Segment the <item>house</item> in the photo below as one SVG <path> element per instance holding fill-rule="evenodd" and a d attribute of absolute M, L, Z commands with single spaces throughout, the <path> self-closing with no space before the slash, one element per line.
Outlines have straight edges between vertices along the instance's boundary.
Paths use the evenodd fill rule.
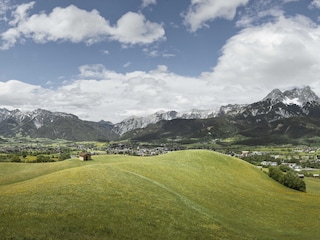
<path fill-rule="evenodd" d="M 249 153 L 249 151 L 242 151 L 242 157 L 247 157 Z"/>
<path fill-rule="evenodd" d="M 276 166 L 279 164 L 276 162 L 266 161 L 262 161 L 260 164 L 264 166 Z"/>
<path fill-rule="evenodd" d="M 313 177 L 318 178 L 319 178 L 319 174 L 313 174 Z"/>
<path fill-rule="evenodd" d="M 83 152 L 79 154 L 79 159 L 83 161 L 86 161 L 91 160 L 91 154 L 86 152 Z"/>

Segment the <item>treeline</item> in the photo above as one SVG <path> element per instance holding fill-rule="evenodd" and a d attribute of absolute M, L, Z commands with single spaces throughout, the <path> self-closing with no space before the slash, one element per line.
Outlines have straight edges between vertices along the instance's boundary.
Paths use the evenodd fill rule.
<path fill-rule="evenodd" d="M 0 162 L 15 162 L 17 163 L 22 162 L 35 163 L 48 162 L 63 161 L 63 160 L 71 158 L 71 154 L 69 150 L 66 150 L 66 151 L 59 153 L 61 154 L 49 155 L 39 153 L 36 155 L 29 155 L 34 157 L 30 158 L 32 159 L 28 159 L 28 155 L 24 153 L 19 153 L 3 155 L 0 155 Z"/>
<path fill-rule="evenodd" d="M 276 159 L 269 154 L 265 154 L 263 155 L 256 155 L 241 157 L 242 160 L 243 158 L 243 160 L 255 165 L 258 165 L 263 161 L 277 162 L 279 164 L 281 163 L 280 159 Z"/>
<path fill-rule="evenodd" d="M 272 178 L 285 186 L 299 191 L 306 192 L 306 185 L 305 183 L 293 170 L 286 166 L 282 165 L 279 167 L 269 167 L 269 176 Z"/>

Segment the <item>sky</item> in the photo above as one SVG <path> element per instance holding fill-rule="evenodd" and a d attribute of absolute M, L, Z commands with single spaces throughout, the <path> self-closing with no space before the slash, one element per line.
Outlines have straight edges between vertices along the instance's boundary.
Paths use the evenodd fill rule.
<path fill-rule="evenodd" d="M 187 111 L 193 109 L 217 109 L 220 105 L 233 104 L 247 104 L 261 100 L 276 87 L 282 91 L 298 87 L 310 86 L 316 94 L 320 96 L 320 0 L 127 0 L 48 0 L 44 1 L 0 0 L 0 108 L 15 109 L 30 111 L 40 108 L 52 111 L 71 113 L 84 120 L 97 121 L 103 120 L 115 123 L 132 116 L 145 116 L 158 111 Z"/>

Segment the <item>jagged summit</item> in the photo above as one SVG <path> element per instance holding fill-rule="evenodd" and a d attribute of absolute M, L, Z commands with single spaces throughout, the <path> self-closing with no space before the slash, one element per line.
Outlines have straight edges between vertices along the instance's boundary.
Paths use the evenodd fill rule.
<path fill-rule="evenodd" d="M 61 112 L 53 112 L 42 109 L 37 109 L 33 111 L 23 111 L 16 109 L 11 111 L 4 108 L 0 108 L 0 136 L 9 137 L 13 137 L 18 135 L 22 136 L 37 137 L 41 137 L 55 139 L 60 138 L 70 140 L 93 140 L 110 138 L 109 139 L 114 138 L 114 133 L 111 132 L 110 128 L 111 128 L 110 124 L 83 121 L 75 115 Z"/>
<path fill-rule="evenodd" d="M 287 119 L 293 117 L 299 117 L 320 118 L 320 98 L 312 91 L 310 87 L 296 88 L 282 92 L 281 90 L 275 89 L 268 94 L 263 100 L 250 104 L 231 104 L 222 106 L 218 109 L 204 110 L 192 109 L 188 111 L 179 112 L 175 111 L 159 111 L 148 116 L 140 117 L 130 117 L 117 124 L 113 124 L 109 122 L 101 121 L 97 123 L 87 121 L 83 121 L 74 115 L 60 112 L 52 112 L 42 109 L 37 109 L 33 111 L 9 110 L 4 108 L 0 108 L 0 136 L 14 136 L 18 135 L 36 137 L 58 138 L 83 140 L 98 139 L 115 139 L 121 136 L 125 133 L 138 128 L 141 130 L 149 125 L 164 121 L 187 119 L 210 119 L 219 118 L 234 119 L 235 122 L 240 121 L 255 125 L 260 122 L 273 122 L 282 119 Z"/>
<path fill-rule="evenodd" d="M 201 110 L 193 109 L 189 111 L 180 112 L 174 111 L 159 111 L 155 113 L 145 117 L 137 117 L 133 116 L 126 119 L 121 122 L 114 125 L 114 127 L 113 131 L 116 133 L 121 135 L 125 133 L 134 129 L 140 128 L 144 128 L 151 124 L 156 123 L 163 120 L 169 121 L 175 119 L 204 119 L 216 116 L 217 115 L 216 110 Z"/>
<path fill-rule="evenodd" d="M 274 104 L 280 102 L 285 103 L 283 104 L 289 105 L 296 104 L 294 105 L 302 106 L 306 104 L 307 103 L 315 102 L 320 103 L 320 98 L 313 92 L 309 86 L 307 86 L 303 88 L 295 88 L 291 90 L 287 90 L 284 92 L 280 91 L 279 89 L 275 89 L 270 92 L 263 100 L 264 101 L 269 100 Z"/>

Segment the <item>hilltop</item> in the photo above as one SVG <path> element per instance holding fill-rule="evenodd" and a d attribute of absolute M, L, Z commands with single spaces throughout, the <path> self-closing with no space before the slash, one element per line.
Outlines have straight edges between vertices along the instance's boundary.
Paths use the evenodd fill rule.
<path fill-rule="evenodd" d="M 303 193 L 283 187 L 254 166 L 235 158 L 209 151 L 190 150 L 174 152 L 154 157 L 104 156 L 95 156 L 92 161 L 84 162 L 74 159 L 56 163 L 30 164 L 1 163 L 0 172 L 0 235 L 4 239 L 131 239 L 305 239 L 313 239 L 320 234 L 319 225 L 319 190 L 314 190 Z M 318 189 L 319 181 L 313 181 L 312 189 Z"/>

